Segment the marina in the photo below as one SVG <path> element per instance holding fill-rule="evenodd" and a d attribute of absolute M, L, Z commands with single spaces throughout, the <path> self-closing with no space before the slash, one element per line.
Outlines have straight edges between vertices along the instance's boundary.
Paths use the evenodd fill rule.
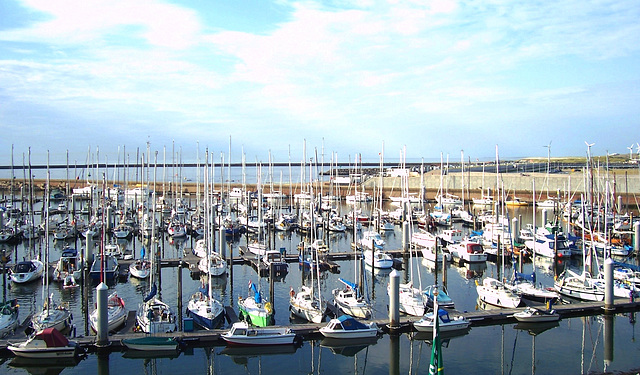
<path fill-rule="evenodd" d="M 381 211 L 387 215 L 395 210 L 394 200 L 378 196 L 380 185 L 367 188 L 374 198 L 350 205 L 339 199 L 311 219 L 311 229 L 305 229 L 301 220 L 297 229 L 277 230 L 275 216 L 260 230 L 249 230 L 249 224 L 235 235 L 218 225 L 208 231 L 204 243 L 196 230 L 202 210 L 198 197 L 204 189 L 195 185 L 170 200 L 185 207 L 159 205 L 152 192 L 147 199 L 150 204 L 147 219 L 157 223 L 150 236 L 157 241 L 151 243 L 142 227 L 144 215 L 140 212 L 130 216 L 127 211 L 145 200 L 135 195 L 131 204 L 115 199 L 113 209 L 103 210 L 102 235 L 81 235 L 86 229 L 78 228 L 78 234 L 67 239 L 56 239 L 53 233 L 34 239 L 25 238 L 0 244 L 4 257 L 4 300 L 16 300 L 20 306 L 19 327 L 0 340 L 0 353 L 4 353 L 4 368 L 12 371 L 25 366 L 9 356 L 7 346 L 27 338 L 32 317 L 38 314 L 45 300 L 55 301 L 71 313 L 73 320 L 65 330 L 69 338 L 89 353 L 84 359 L 63 365 L 64 373 L 80 373 L 84 371 L 107 371 L 125 358 L 140 358 L 145 369 L 152 360 L 163 365 L 187 356 L 196 356 L 218 363 L 218 370 L 201 369 L 209 373 L 236 368 L 236 360 L 241 357 L 247 367 L 270 362 L 272 356 L 285 356 L 302 370 L 313 363 L 324 363 L 318 356 L 325 347 L 333 356 L 353 350 L 361 356 L 371 350 L 390 359 L 369 370 L 375 373 L 403 372 L 421 357 L 413 358 L 414 350 L 431 340 L 412 326 L 423 317 L 401 314 L 396 318 L 390 309 L 392 280 L 398 278 L 400 285 L 421 291 L 432 285 L 446 291 L 453 300 L 447 311 L 450 315 L 470 322 L 469 328 L 458 333 L 443 332 L 447 345 L 466 347 L 475 341 L 494 337 L 497 328 L 505 340 L 505 326 L 523 330 L 533 337 L 547 331 L 543 337 L 561 335 L 574 324 L 601 324 L 605 335 L 633 323 L 640 306 L 635 297 L 616 296 L 612 301 L 585 302 L 563 297 L 554 302 L 553 309 L 559 315 L 560 322 L 520 323 L 514 315 L 523 311 L 527 305 L 546 310 L 545 302 L 530 301 L 515 308 L 498 308 L 482 303 L 475 288 L 483 279 L 511 280 L 515 272 L 526 274 L 537 273 L 537 284 L 553 289 L 555 279 L 566 269 L 580 270 L 584 265 L 581 255 L 555 258 L 534 256 L 518 241 L 509 242 L 510 246 L 484 244 L 486 257 L 469 259 L 464 252 L 479 253 L 474 241 L 455 248 L 460 242 L 481 233 L 483 225 L 479 220 L 480 205 L 468 210 L 477 216 L 470 225 L 458 219 L 444 226 L 439 224 L 425 225 L 416 219 L 389 219 L 389 229 L 379 231 L 380 248 L 357 240 L 380 223 Z M 252 293 L 252 286 L 271 307 L 275 323 L 269 328 L 274 340 L 286 331 L 296 336 L 296 343 L 248 349 L 227 346 L 222 337 L 239 319 L 237 301 Z M 330 298 L 335 288 L 350 288 L 341 278 L 352 279 L 371 304 L 371 318 L 364 321 L 379 327 L 379 334 L 356 344 L 322 336 L 321 329 L 341 313 Z M 88 272 L 91 259 L 100 259 L 106 248 L 118 260 L 112 278 L 105 278 L 108 293 L 122 299 L 126 313 L 123 323 L 101 338 L 88 317 L 100 303 L 99 290 L 88 274 L 78 275 L 77 266 Z M 92 213 L 99 205 L 100 190 L 96 189 L 93 199 L 68 199 L 64 208 L 58 203 L 48 202 L 47 196 L 37 196 L 32 210 L 22 211 L 37 224 L 44 224 L 49 217 L 72 217 L 75 224 L 92 222 Z M 140 332 L 139 309 L 150 290 L 171 309 L 173 328 L 148 335 Z M 289 292 L 301 285 L 311 286 L 322 303 L 330 302 L 319 323 L 306 322 L 289 313 Z M 202 329 L 188 313 L 189 296 L 206 288 L 208 283 L 210 292 L 222 305 L 224 317 L 212 328 Z M 543 210 L 528 206 L 507 206 L 504 212 L 516 228 L 537 220 L 538 226 L 560 219 L 562 228 L 575 234 L 575 221 L 564 221 L 558 207 Z M 593 351 L 592 358 L 574 365 L 574 372 L 597 359 L 596 371 L 634 368 L 620 345 L 614 345 L 622 354 L 611 358 L 614 342 L 626 337 L 625 333 L 602 338 L 608 344 L 605 350 Z M 47 280 L 21 284 L 10 282 L 8 276 L 18 262 L 35 254 L 45 261 Z M 211 207 L 220 207 L 209 220 L 217 224 L 215 217 L 241 216 L 240 199 L 227 196 L 232 189 L 224 184 L 218 184 Z M 206 243 L 226 261 L 226 272 L 218 276 L 208 276 L 195 250 Z M 280 202 L 262 198 L 263 205 L 300 218 L 314 206 L 306 200 L 296 201 L 286 196 Z M 517 373 L 530 372 L 534 364 L 540 373 L 553 372 L 547 365 L 524 361 L 506 363 L 494 354 L 484 353 L 491 361 L 484 370 L 491 372 L 504 365 Z M 129 267 L 143 257 L 156 264 L 153 279 L 132 277 Z M 355 207 L 362 211 L 361 227 L 335 231 L 329 229 L 329 220 L 348 221 Z M 261 201 L 261 184 L 249 185 L 246 205 L 256 218 L 267 213 L 257 209 L 255 203 Z M 384 251 L 391 261 L 389 270 L 364 265 L 366 256 L 375 251 Z M 258 241 L 275 251 L 270 260 L 284 263 L 287 267 L 270 265 L 249 248 Z M 452 371 L 464 371 L 471 363 L 452 356 L 444 347 L 445 362 Z M 429 227 L 438 245 L 426 252 L 431 237 L 424 237 L 419 244 L 411 242 L 411 233 L 419 233 Z M 131 216 L 133 232 L 129 235 L 115 236 L 115 228 Z M 184 234 L 170 235 L 168 231 L 174 216 L 186 225 Z M 425 196 L 423 206 L 429 213 L 438 210 L 435 196 Z M 637 266 L 636 249 L 617 262 Z M 338 360 L 324 365 L 343 372 L 348 361 Z M 77 287 L 66 288 L 64 270 L 74 277 Z M 154 355 L 152 349 L 157 342 L 175 350 L 160 350 Z M 412 361 L 394 359 L 408 350 Z M 71 269 L 60 266 L 61 261 L 75 262 L 79 262 Z M 429 251 L 439 255 L 437 264 L 429 259 Z M 2 223 L 13 223 L 5 210 Z M 496 351 L 504 357 L 507 353 L 503 348 Z M 229 211 L 223 209 L 225 203 L 231 203 Z M 387 186 L 384 194 L 394 194 Z M 634 235 L 631 227 L 624 234 Z"/>

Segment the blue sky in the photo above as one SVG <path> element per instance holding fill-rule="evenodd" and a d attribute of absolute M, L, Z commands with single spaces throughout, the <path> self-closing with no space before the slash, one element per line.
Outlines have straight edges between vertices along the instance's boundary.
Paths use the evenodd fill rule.
<path fill-rule="evenodd" d="M 115 161 L 119 148 L 145 148 L 147 140 L 154 150 L 181 146 L 186 158 L 194 159 L 197 146 L 225 153 L 231 136 L 233 161 L 239 161 L 243 148 L 249 160 L 267 160 L 269 151 L 277 161 L 300 160 L 305 139 L 309 155 L 324 145 L 326 155 L 335 152 L 340 162 L 359 152 L 374 161 L 384 145 L 385 156 L 397 157 L 404 145 L 409 158 L 439 159 L 440 151 L 459 161 L 461 148 L 470 158 L 493 158 L 496 143 L 503 157 L 546 156 L 549 142 L 552 156 L 586 155 L 585 141 L 594 142 L 593 154 L 628 153 L 627 146 L 640 141 L 640 7 L 639 1 L 477 1 L 471 0 L 389 1 L 253 1 L 55 0 L 3 0 L 0 4 L 0 125 L 2 129 L 0 164 L 9 163 L 12 143 L 17 161 L 30 146 L 35 159 L 41 159 L 49 149 L 53 160 L 62 163 L 67 149 L 73 159 L 84 160 L 89 147 Z"/>

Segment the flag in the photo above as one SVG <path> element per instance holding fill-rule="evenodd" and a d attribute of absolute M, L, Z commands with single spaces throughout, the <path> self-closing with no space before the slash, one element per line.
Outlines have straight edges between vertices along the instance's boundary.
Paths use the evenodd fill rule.
<path fill-rule="evenodd" d="M 441 350 L 441 342 L 439 332 L 439 309 L 438 305 L 437 300 L 438 293 L 436 288 L 433 299 L 434 301 L 434 309 L 433 314 L 434 322 L 432 350 L 430 363 L 429 368 L 429 375 L 443 375 L 444 373 L 443 362 Z"/>
<path fill-rule="evenodd" d="M 431 358 L 429 368 L 429 375 L 443 375 L 444 373 L 443 362 L 441 350 L 441 342 L 439 332 L 439 318 L 435 312 L 434 313 L 435 317 L 434 340 L 433 339 Z"/>

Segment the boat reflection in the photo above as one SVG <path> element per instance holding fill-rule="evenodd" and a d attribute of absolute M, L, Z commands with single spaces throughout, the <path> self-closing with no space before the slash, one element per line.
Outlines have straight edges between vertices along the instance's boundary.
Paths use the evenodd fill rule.
<path fill-rule="evenodd" d="M 162 358 L 166 359 L 170 359 L 179 358 L 181 351 L 179 350 L 164 351 L 134 350 L 127 350 L 123 353 L 122 357 L 128 359 L 143 359 L 147 360 L 152 359 L 158 359 Z"/>
<path fill-rule="evenodd" d="M 371 338 L 351 339 L 345 339 L 325 338 L 320 342 L 320 346 L 330 349 L 332 353 L 341 355 L 349 357 L 353 357 L 357 353 L 371 345 L 375 345 L 378 341 L 378 337 L 369 337 Z"/>
<path fill-rule="evenodd" d="M 483 276 L 484 272 L 487 268 L 486 262 L 481 262 L 479 263 L 466 263 L 462 266 L 457 268 L 460 275 L 466 279 L 469 280 L 477 278 L 481 278 Z"/>
<path fill-rule="evenodd" d="M 530 323 L 520 322 L 516 324 L 513 328 L 519 330 L 527 331 L 531 336 L 536 336 L 546 331 L 559 326 L 558 320 L 553 322 L 542 322 Z"/>
<path fill-rule="evenodd" d="M 243 358 L 258 357 L 268 355 L 287 355 L 294 354 L 297 350 L 299 346 L 293 344 L 291 345 L 271 345 L 249 346 L 228 346 L 221 350 L 219 353 L 233 358 L 235 363 L 244 363 L 241 359 Z M 240 362 L 235 361 L 240 358 Z"/>
<path fill-rule="evenodd" d="M 450 331 L 440 332 L 439 336 L 442 341 L 443 345 L 446 343 L 448 346 L 449 340 L 467 335 L 468 335 L 471 329 L 469 326 L 467 329 Z M 429 343 L 433 342 L 433 333 L 429 332 L 412 332 L 409 336 L 411 340 L 425 341 Z"/>
<path fill-rule="evenodd" d="M 10 367 L 25 369 L 29 373 L 35 375 L 56 375 L 62 373 L 67 368 L 76 366 L 83 358 L 39 358 L 35 360 L 32 358 L 18 357 L 14 357 L 9 364 Z"/>

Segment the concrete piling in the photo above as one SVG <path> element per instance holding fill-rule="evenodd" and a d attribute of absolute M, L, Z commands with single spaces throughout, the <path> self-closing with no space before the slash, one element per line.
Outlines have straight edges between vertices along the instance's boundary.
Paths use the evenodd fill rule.
<path fill-rule="evenodd" d="M 390 328 L 395 328 L 399 327 L 399 292 L 400 274 L 394 269 L 389 275 L 390 294 L 389 297 L 389 322 Z"/>
<path fill-rule="evenodd" d="M 97 324 L 96 328 L 97 332 L 97 341 L 96 345 L 104 347 L 109 345 L 108 334 L 108 288 L 105 283 L 101 282 L 96 288 L 97 302 Z"/>

